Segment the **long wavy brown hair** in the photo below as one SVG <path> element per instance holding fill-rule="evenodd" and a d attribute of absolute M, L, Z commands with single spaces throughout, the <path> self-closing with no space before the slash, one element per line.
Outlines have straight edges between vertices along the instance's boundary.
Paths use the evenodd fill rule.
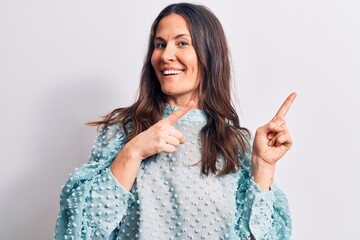
<path fill-rule="evenodd" d="M 170 5 L 163 9 L 152 24 L 147 53 L 142 70 L 138 98 L 132 106 L 115 109 L 101 120 L 89 123 L 91 125 L 108 125 L 122 123 L 128 142 L 140 133 L 146 130 L 162 118 L 166 101 L 166 96 L 162 91 L 151 62 L 151 58 L 154 48 L 154 40 L 158 24 L 162 18 L 171 14 L 179 14 L 186 20 L 198 59 L 201 76 L 199 96 L 199 106 L 206 115 L 207 122 L 201 131 L 201 168 L 203 174 L 215 173 L 219 176 L 237 171 L 241 167 L 238 159 L 239 153 L 245 153 L 249 148 L 249 131 L 245 128 L 240 127 L 239 119 L 231 100 L 231 81 L 230 58 L 226 38 L 222 27 L 216 16 L 205 6 L 186 3 L 179 3 Z M 216 162 L 221 156 L 223 160 L 222 168 L 218 169 Z"/>

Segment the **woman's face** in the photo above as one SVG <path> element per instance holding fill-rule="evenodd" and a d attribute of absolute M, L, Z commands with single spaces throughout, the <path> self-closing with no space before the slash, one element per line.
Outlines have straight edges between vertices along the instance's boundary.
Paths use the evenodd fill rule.
<path fill-rule="evenodd" d="M 163 93 L 167 95 L 169 104 L 171 105 L 184 106 L 192 100 L 194 100 L 196 104 L 198 103 L 199 85 L 201 77 L 199 71 L 198 59 L 194 48 L 192 42 L 187 24 L 184 18 L 177 14 L 171 14 L 161 19 L 157 27 L 154 42 L 154 50 L 151 58 L 151 62 L 161 86 Z"/>

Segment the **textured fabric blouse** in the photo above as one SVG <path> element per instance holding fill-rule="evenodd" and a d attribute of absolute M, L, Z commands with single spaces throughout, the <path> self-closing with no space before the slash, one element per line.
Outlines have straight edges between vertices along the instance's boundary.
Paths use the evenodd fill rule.
<path fill-rule="evenodd" d="M 130 192 L 124 189 L 117 181 L 112 174 L 109 167 L 114 159 L 125 144 L 125 134 L 118 124 L 102 128 L 94 145 L 89 161 L 74 171 L 63 188 L 60 197 L 60 211 L 56 224 L 54 239 L 137 239 L 156 240 L 167 239 L 250 239 L 251 233 L 257 240 L 264 239 L 290 239 L 291 221 L 286 196 L 273 184 L 270 191 L 261 191 L 251 177 L 250 159 L 249 155 L 239 154 L 242 169 L 235 173 L 219 177 L 212 174 L 205 176 L 201 174 L 201 167 L 198 163 L 201 158 L 200 130 L 206 122 L 205 116 L 200 109 L 191 110 L 178 121 L 175 127 L 181 131 L 184 135 L 186 142 L 178 147 L 175 153 L 160 153 L 142 162 L 135 181 Z M 177 107 L 171 107 L 167 105 L 164 113 L 164 117 L 168 116 Z"/>

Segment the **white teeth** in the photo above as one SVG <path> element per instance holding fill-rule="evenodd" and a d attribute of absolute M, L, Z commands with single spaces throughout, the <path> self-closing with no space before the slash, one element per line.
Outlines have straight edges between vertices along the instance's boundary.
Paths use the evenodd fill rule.
<path fill-rule="evenodd" d="M 165 75 L 174 75 L 179 74 L 183 72 L 182 70 L 164 70 L 163 73 Z"/>

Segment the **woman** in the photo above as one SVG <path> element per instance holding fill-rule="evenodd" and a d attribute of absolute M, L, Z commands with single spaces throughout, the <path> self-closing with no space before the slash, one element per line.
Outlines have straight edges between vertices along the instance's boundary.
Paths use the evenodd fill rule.
<path fill-rule="evenodd" d="M 272 121 L 257 130 L 251 153 L 249 131 L 240 126 L 238 117 L 231 103 L 230 92 L 230 66 L 228 49 L 224 33 L 220 23 L 210 10 L 200 5 L 181 3 L 167 6 L 155 20 L 151 29 L 148 51 L 142 72 L 138 99 L 132 106 L 115 110 L 100 121 L 91 123 L 102 127 L 92 152 L 89 162 L 73 173 L 61 193 L 61 210 L 56 223 L 55 239 L 263 239 L 289 239 L 291 226 L 286 197 L 272 182 L 276 163 L 293 144 L 286 127 L 284 117 L 296 95 L 289 96 Z"/>

